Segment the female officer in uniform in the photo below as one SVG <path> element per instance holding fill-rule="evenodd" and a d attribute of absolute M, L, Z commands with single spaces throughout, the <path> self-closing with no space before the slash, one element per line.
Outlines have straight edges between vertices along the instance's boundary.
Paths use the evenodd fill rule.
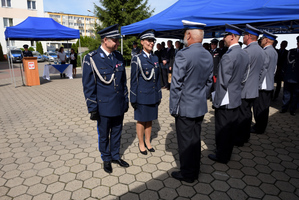
<path fill-rule="evenodd" d="M 131 104 L 134 109 L 134 119 L 137 120 L 136 129 L 137 134 L 139 141 L 139 149 L 142 154 L 147 155 L 146 147 L 150 152 L 155 152 L 154 148 L 151 146 L 150 142 L 152 126 L 152 120 L 158 119 L 158 107 L 161 101 L 162 96 L 161 92 L 160 77 L 159 61 L 157 56 L 152 53 L 153 48 L 155 43 L 155 37 L 153 29 L 149 29 L 141 33 L 138 37 L 140 38 L 143 49 L 141 53 L 134 56 L 131 63 L 131 79 L 130 100 Z M 143 138 L 145 134 L 145 141 Z"/>

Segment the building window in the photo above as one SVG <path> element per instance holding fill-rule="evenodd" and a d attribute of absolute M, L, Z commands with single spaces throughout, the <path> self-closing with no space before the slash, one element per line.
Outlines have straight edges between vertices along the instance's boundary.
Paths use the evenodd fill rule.
<path fill-rule="evenodd" d="M 4 28 L 8 27 L 13 26 L 13 19 L 11 18 L 3 18 L 3 20 Z"/>
<path fill-rule="evenodd" d="M 35 11 L 36 7 L 36 1 L 32 0 L 27 0 L 27 8 L 30 9 L 34 9 Z"/>
<path fill-rule="evenodd" d="M 2 6 L 3 7 L 11 7 L 11 0 L 1 0 Z"/>

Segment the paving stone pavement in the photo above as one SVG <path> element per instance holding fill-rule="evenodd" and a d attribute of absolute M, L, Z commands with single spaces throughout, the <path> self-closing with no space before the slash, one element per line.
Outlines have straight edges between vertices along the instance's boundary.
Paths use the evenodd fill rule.
<path fill-rule="evenodd" d="M 60 79 L 59 75 L 51 75 L 51 81 L 41 80 L 41 86 L 25 87 L 14 87 L 9 78 L 0 76 L 0 200 L 8 199 L 21 200 L 32 200 L 102 199 L 141 200 L 169 199 L 222 200 L 229 199 L 240 200 L 244 199 L 285 200 L 299 200 L 299 175 L 298 171 L 299 159 L 299 113 L 294 117 L 287 113 L 279 113 L 281 98 L 276 102 L 272 103 L 268 127 L 266 133 L 261 135 L 252 134 L 249 142 L 243 147 L 234 148 L 232 159 L 227 165 L 216 163 L 208 159 L 208 155 L 214 150 L 214 111 L 208 101 L 209 111 L 205 116 L 202 126 L 202 147 L 201 172 L 198 179 L 192 184 L 175 180 L 170 176 L 171 172 L 178 169 L 178 150 L 175 131 L 174 118 L 170 116 L 168 109 L 169 91 L 163 89 L 163 98 L 159 110 L 159 118 L 153 122 L 152 137 L 152 144 L 156 151 L 145 156 L 139 153 L 132 108 L 125 114 L 121 145 L 122 158 L 130 164 L 130 168 L 122 168 L 112 163 L 113 173 L 109 175 L 102 170 L 103 164 L 98 151 L 97 139 L 96 122 L 89 120 L 82 90 L 81 75 L 80 67 L 77 76 L 74 80 Z M 21 78 L 17 77 L 17 85 L 21 86 Z M 44 64 L 39 64 L 41 76 Z"/>

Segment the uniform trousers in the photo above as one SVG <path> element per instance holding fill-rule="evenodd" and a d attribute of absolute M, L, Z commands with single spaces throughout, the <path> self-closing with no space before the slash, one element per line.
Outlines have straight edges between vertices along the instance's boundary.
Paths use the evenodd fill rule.
<path fill-rule="evenodd" d="M 253 105 L 255 98 L 251 98 L 253 99 L 242 99 L 242 103 L 239 108 L 238 119 L 238 128 L 236 133 L 235 144 L 236 145 L 242 145 L 245 143 L 247 143 L 250 137 L 250 133 L 252 118 L 252 113 L 251 109 Z"/>
<path fill-rule="evenodd" d="M 296 83 L 284 82 L 283 97 L 282 104 L 283 102 L 282 111 L 287 111 L 289 106 L 290 106 L 290 111 L 291 113 L 295 113 L 296 110 L 299 102 L 299 83 Z"/>
<path fill-rule="evenodd" d="M 234 145 L 234 140 L 236 133 L 238 121 L 238 113 L 239 109 L 238 107 L 233 109 L 217 108 L 215 110 L 215 130 L 216 152 L 216 156 L 221 160 L 225 161 L 229 161 L 231 157 L 232 152 Z"/>
<path fill-rule="evenodd" d="M 168 78 L 168 66 L 170 65 L 166 64 L 165 67 L 162 63 L 163 68 L 162 69 L 162 84 L 163 82 L 162 87 L 164 87 L 168 88 L 169 87 Z"/>
<path fill-rule="evenodd" d="M 265 132 L 267 126 L 269 114 L 269 109 L 271 101 L 271 95 L 273 91 L 259 90 L 259 97 L 258 97 L 254 100 L 253 107 L 254 116 L 256 123 L 254 126 L 254 130 L 255 129 L 257 133 L 261 134 Z"/>
<path fill-rule="evenodd" d="M 101 157 L 103 161 L 107 161 L 116 160 L 120 159 L 119 153 L 120 147 L 120 143 L 121 135 L 123 124 L 123 119 L 124 115 L 113 117 L 100 116 L 97 122 L 98 138 L 99 150 L 101 153 Z"/>
<path fill-rule="evenodd" d="M 201 126 L 204 116 L 194 118 L 190 118 L 179 116 L 175 118 L 175 122 L 177 135 L 178 147 L 180 163 L 180 169 L 181 173 L 184 178 L 197 179 L 199 174 L 200 167 L 201 151 Z"/>

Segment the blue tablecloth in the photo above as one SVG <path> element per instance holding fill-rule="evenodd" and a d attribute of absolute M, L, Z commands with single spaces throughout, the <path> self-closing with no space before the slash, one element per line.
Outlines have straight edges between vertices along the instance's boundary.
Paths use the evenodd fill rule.
<path fill-rule="evenodd" d="M 51 65 L 54 67 L 61 73 L 63 73 L 65 69 L 70 65 L 68 64 L 63 64 L 59 65 Z"/>

